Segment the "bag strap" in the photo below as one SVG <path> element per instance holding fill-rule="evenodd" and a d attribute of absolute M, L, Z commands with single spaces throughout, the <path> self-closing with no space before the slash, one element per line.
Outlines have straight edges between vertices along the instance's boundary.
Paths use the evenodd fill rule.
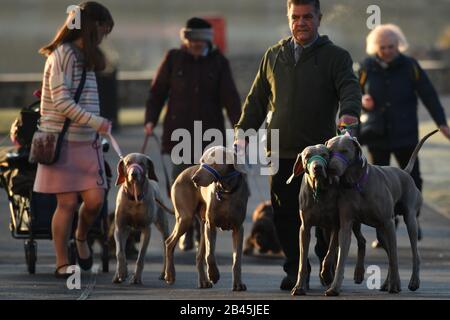
<path fill-rule="evenodd" d="M 74 97 L 75 102 L 78 103 L 85 84 L 86 78 L 86 68 L 84 67 L 80 82 Z M 66 117 L 61 133 L 58 137 L 58 142 L 56 143 L 60 144 L 61 143 L 64 136 L 67 131 L 71 121 L 71 119 Z"/>

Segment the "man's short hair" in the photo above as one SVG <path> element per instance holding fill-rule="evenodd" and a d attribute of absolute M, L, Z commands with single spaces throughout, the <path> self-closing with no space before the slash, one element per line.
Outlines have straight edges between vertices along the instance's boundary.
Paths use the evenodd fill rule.
<path fill-rule="evenodd" d="M 320 0 L 287 0 L 287 10 L 289 11 L 290 6 L 293 5 L 312 5 L 315 9 L 317 13 L 320 13 Z"/>

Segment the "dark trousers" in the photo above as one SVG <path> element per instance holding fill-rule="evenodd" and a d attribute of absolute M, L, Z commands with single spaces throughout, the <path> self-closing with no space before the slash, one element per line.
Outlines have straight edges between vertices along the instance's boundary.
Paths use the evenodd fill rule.
<path fill-rule="evenodd" d="M 279 159 L 279 171 L 274 175 L 269 178 L 271 198 L 274 214 L 274 222 L 280 242 L 282 248 L 286 257 L 286 259 L 283 267 L 285 272 L 290 276 L 297 277 L 299 260 L 299 231 L 301 223 L 299 212 L 299 195 L 302 178 L 300 175 L 290 183 L 292 184 L 287 185 L 286 181 L 292 173 L 292 169 L 296 159 Z M 321 262 L 325 257 L 328 247 L 320 229 L 316 227 L 316 235 L 317 239 L 315 251 Z"/>
<path fill-rule="evenodd" d="M 369 159 L 372 164 L 383 166 L 388 166 L 390 163 L 390 157 L 393 153 L 399 165 L 402 169 L 405 168 L 415 148 L 416 147 L 411 147 L 388 150 L 390 149 L 383 149 L 373 148 L 369 147 Z M 422 181 L 420 172 L 419 167 L 419 160 L 418 157 L 412 170 L 411 175 L 418 189 L 422 192 Z"/>

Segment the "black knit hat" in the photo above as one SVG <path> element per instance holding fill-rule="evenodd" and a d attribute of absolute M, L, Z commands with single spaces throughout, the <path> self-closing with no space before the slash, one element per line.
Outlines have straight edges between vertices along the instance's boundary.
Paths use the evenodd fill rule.
<path fill-rule="evenodd" d="M 213 38 L 213 32 L 212 25 L 207 21 L 203 19 L 197 17 L 193 17 L 188 20 L 185 28 L 180 29 L 180 37 L 182 41 L 189 40 L 202 40 L 212 42 Z"/>

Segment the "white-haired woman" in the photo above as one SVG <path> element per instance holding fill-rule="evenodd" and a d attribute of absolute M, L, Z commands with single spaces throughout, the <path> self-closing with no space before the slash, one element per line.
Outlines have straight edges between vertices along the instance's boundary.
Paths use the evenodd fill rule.
<path fill-rule="evenodd" d="M 363 63 L 359 74 L 360 84 L 364 94 L 362 99 L 363 111 L 362 117 L 375 114 L 382 119 L 382 126 L 376 125 L 377 129 L 372 135 L 360 136 L 362 142 L 368 146 L 370 159 L 373 164 L 380 165 L 389 165 L 391 153 L 393 154 L 401 167 L 405 167 L 418 141 L 418 125 L 417 106 L 419 97 L 444 135 L 450 139 L 449 129 L 444 111 L 437 94 L 428 77 L 416 60 L 404 54 L 408 47 L 407 40 L 399 27 L 392 24 L 378 25 L 367 37 L 367 45 L 366 50 L 369 55 Z M 417 187 L 422 190 L 422 183 L 419 168 L 419 161 L 416 162 L 411 174 Z M 373 247 L 378 246 L 377 240 L 373 242 Z M 422 234 L 419 227 L 419 240 Z"/>

